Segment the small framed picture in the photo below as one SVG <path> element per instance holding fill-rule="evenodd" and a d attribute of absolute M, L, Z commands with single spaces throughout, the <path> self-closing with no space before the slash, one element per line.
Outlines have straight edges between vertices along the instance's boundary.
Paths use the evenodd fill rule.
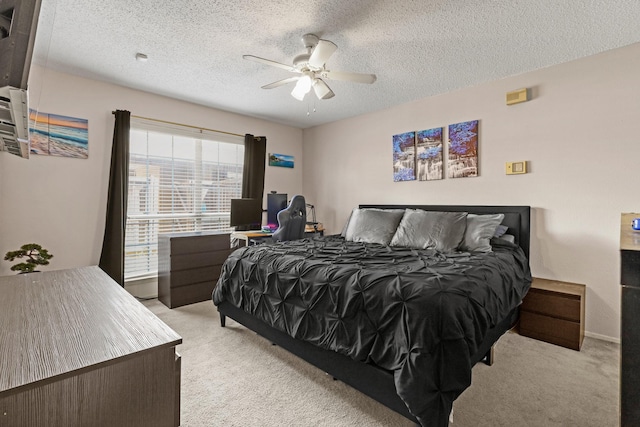
<path fill-rule="evenodd" d="M 294 168 L 294 156 L 274 153 L 269 153 L 269 166 L 273 166 L 289 168 Z"/>

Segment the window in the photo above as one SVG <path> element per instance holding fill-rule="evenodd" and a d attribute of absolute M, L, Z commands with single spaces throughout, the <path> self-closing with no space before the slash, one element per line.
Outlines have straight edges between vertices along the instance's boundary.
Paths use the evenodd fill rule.
<path fill-rule="evenodd" d="M 234 137 L 176 125 L 166 125 L 132 117 L 130 136 L 129 182 L 125 250 L 125 280 L 155 275 L 158 270 L 158 233 L 205 231 L 231 231 L 229 224 L 230 199 L 241 197 L 244 150 L 243 137 Z"/>

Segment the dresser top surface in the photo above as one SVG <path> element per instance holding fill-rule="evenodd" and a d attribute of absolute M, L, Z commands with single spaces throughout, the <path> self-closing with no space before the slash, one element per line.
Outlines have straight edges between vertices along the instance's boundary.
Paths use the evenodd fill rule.
<path fill-rule="evenodd" d="M 121 287 L 100 269 L 96 266 L 73 269 L 0 277 L 0 383 L 0 394 L 28 384 L 160 347 L 173 347 L 182 342 L 182 338 Z"/>
<path fill-rule="evenodd" d="M 546 279 L 538 278 L 533 278 L 531 289 L 536 289 L 561 294 L 584 297 L 586 290 L 586 286 L 583 284 Z"/>
<path fill-rule="evenodd" d="M 158 234 L 158 238 L 187 238 L 195 237 L 218 236 L 229 236 L 230 232 L 226 231 L 191 231 L 189 232 L 182 232 L 162 233 Z"/>
<path fill-rule="evenodd" d="M 636 218 L 640 218 L 640 213 L 621 213 L 621 223 L 620 246 L 620 250 L 640 251 L 640 230 L 633 230 L 632 225 L 632 221 Z"/>

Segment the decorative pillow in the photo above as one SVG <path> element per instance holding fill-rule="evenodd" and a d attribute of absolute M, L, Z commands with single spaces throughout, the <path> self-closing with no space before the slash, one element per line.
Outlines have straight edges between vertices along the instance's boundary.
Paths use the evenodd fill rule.
<path fill-rule="evenodd" d="M 346 232 L 350 222 L 353 215 L 353 212 L 357 210 L 359 208 L 354 208 L 350 214 L 348 219 L 343 228 L 341 234 L 342 237 L 346 237 Z"/>
<path fill-rule="evenodd" d="M 494 234 L 494 237 L 499 237 L 503 236 L 508 230 L 508 226 L 504 225 L 500 224 L 502 225 L 498 225 Z"/>
<path fill-rule="evenodd" d="M 504 218 L 504 214 L 494 214 L 484 215 L 468 214 L 467 219 L 466 230 L 464 234 L 464 239 L 459 249 L 463 251 L 468 251 L 491 252 L 490 239 L 496 234 L 496 229 L 501 223 Z"/>
<path fill-rule="evenodd" d="M 355 208 L 352 213 L 347 226 L 345 234 L 345 240 L 349 241 L 370 243 L 389 244 L 404 213 L 404 209 L 381 209 L 369 208 L 363 209 Z"/>
<path fill-rule="evenodd" d="M 499 238 L 509 242 L 515 244 L 515 236 L 508 234 L 504 234 L 500 237 Z"/>
<path fill-rule="evenodd" d="M 461 243 L 465 232 L 467 212 L 446 212 L 428 211 L 412 209 L 406 209 L 403 217 L 391 242 L 391 246 L 397 246 L 421 249 L 433 248 L 441 252 L 452 252 L 456 250 Z"/>

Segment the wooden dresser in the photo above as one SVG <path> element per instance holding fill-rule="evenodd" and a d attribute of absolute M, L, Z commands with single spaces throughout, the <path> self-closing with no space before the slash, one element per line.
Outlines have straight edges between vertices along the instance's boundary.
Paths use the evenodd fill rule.
<path fill-rule="evenodd" d="M 168 307 L 173 308 L 211 299 L 213 290 L 219 277 L 222 265 L 231 252 L 230 245 L 230 234 L 218 232 L 187 232 L 179 233 L 158 234 L 158 299 Z"/>
<path fill-rule="evenodd" d="M 537 278 L 533 278 L 532 285 L 521 306 L 519 331 L 523 335 L 576 350 L 580 350 L 584 337 L 585 297 L 586 285 Z"/>
<path fill-rule="evenodd" d="M 621 235 L 620 239 L 621 273 L 621 337 L 620 410 L 621 414 L 620 425 L 623 427 L 640 425 L 640 402 L 639 398 L 640 388 L 640 231 L 633 230 L 631 225 L 633 218 L 640 218 L 640 213 L 623 213 L 621 217 Z"/>
<path fill-rule="evenodd" d="M 180 422 L 180 359 L 174 350 L 183 339 L 96 266 L 83 268 L 0 277 L 0 407 L 0 426 L 22 427 L 141 426 L 177 426 Z"/>

